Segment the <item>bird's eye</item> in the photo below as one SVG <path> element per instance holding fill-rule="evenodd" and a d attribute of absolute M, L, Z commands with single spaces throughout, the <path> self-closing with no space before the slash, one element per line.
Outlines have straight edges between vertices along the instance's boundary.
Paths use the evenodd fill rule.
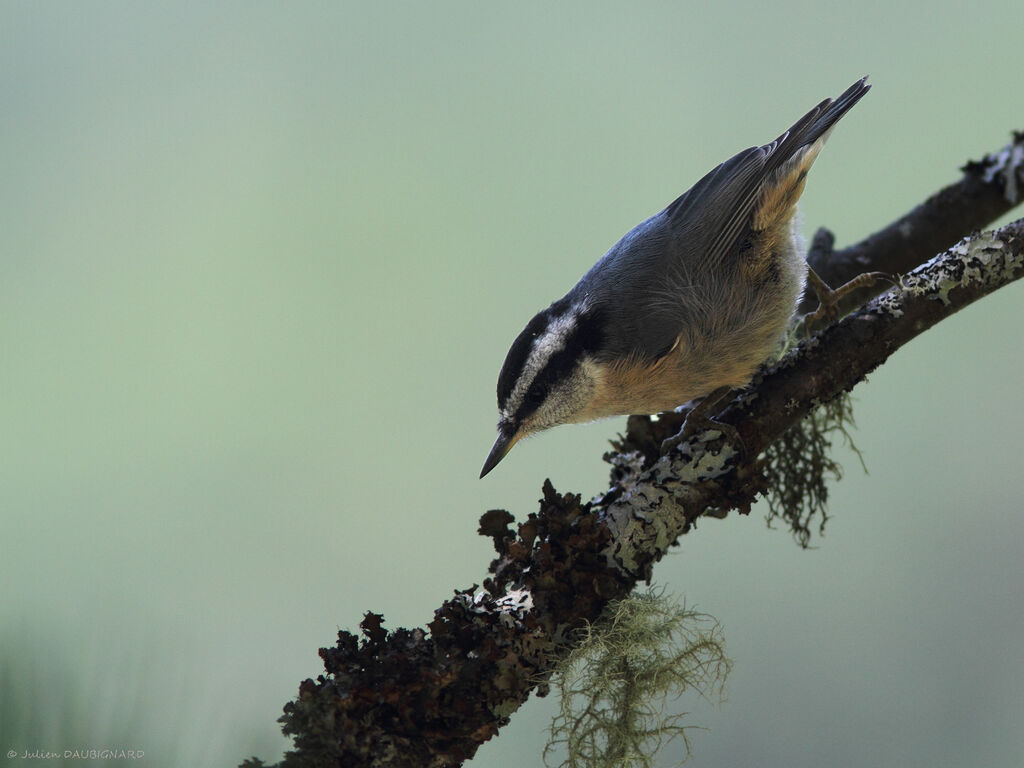
<path fill-rule="evenodd" d="M 547 389 L 542 387 L 534 386 L 529 389 L 524 399 L 524 404 L 528 406 L 531 410 L 537 410 L 547 397 Z"/>

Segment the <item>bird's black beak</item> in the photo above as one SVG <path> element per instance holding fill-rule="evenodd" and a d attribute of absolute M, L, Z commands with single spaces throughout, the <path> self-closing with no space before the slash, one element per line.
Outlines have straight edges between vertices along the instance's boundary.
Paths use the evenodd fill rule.
<path fill-rule="evenodd" d="M 483 466 L 480 476 L 481 480 L 486 475 L 504 458 L 519 439 L 519 434 L 507 432 L 500 428 L 498 436 Z"/>

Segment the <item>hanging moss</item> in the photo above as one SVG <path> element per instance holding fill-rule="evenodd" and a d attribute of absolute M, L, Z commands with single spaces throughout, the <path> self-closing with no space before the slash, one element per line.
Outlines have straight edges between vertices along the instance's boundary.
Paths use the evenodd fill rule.
<path fill-rule="evenodd" d="M 564 748 L 568 755 L 559 765 L 563 768 L 649 768 L 661 748 L 674 739 L 681 738 L 688 756 L 690 748 L 687 732 L 695 726 L 685 723 L 686 713 L 676 713 L 670 705 L 691 689 L 706 699 L 719 700 L 732 662 L 725 656 L 724 641 L 719 624 L 713 617 L 693 611 L 658 590 L 649 589 L 610 604 L 600 620 L 581 629 L 578 642 L 556 671 L 555 684 L 561 699 L 561 710 L 552 722 L 549 741 L 544 754 L 545 765 Z"/>
<path fill-rule="evenodd" d="M 764 474 L 767 481 L 766 497 L 769 508 L 767 519 L 769 526 L 781 519 L 788 527 L 801 547 L 808 547 L 812 534 L 812 525 L 817 524 L 819 535 L 823 534 L 827 520 L 828 482 L 841 480 L 843 468 L 830 454 L 834 439 L 837 433 L 857 455 L 862 467 L 867 472 L 860 452 L 854 443 L 849 430 L 855 427 L 850 393 L 843 393 L 834 399 L 820 406 L 804 419 L 793 426 L 766 449 L 764 459 Z"/>

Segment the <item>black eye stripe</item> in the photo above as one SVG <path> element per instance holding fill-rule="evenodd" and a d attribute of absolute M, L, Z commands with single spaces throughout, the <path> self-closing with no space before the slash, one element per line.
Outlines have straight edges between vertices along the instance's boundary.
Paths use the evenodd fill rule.
<path fill-rule="evenodd" d="M 539 407 L 546 397 L 548 392 L 547 387 L 539 385 L 533 385 L 527 392 L 524 398 L 524 409 L 532 411 Z"/>
<path fill-rule="evenodd" d="M 524 396 L 521 404 L 513 416 L 513 422 L 518 423 L 536 411 L 545 400 L 552 386 L 559 380 L 570 373 L 577 359 L 577 354 L 570 351 L 570 346 L 552 355 L 547 364 L 538 373 Z"/>
<path fill-rule="evenodd" d="M 538 372 L 513 416 L 513 422 L 517 424 L 537 410 L 557 383 L 568 377 L 583 355 L 592 354 L 599 350 L 604 338 L 602 319 L 596 312 L 583 312 L 577 317 L 575 325 L 567 335 L 562 349 L 553 354 L 542 369 Z"/>

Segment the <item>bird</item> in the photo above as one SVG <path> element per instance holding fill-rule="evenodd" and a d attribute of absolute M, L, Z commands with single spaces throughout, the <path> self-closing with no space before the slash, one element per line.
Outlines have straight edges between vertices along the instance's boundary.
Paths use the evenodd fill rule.
<path fill-rule="evenodd" d="M 872 280 L 858 278 L 832 291 L 808 266 L 795 212 L 809 170 L 836 124 L 871 88 L 865 76 L 834 99 L 824 99 L 772 142 L 744 150 L 714 168 L 664 209 L 632 228 L 562 297 L 535 315 L 511 344 L 496 384 L 499 415 L 496 439 L 479 476 L 487 476 L 521 438 L 561 424 L 586 422 L 618 415 L 659 413 L 703 397 L 686 422 L 706 420 L 705 410 L 734 389 L 745 386 L 759 367 L 780 349 L 808 279 L 820 298 L 816 317 L 834 313 L 839 296 Z"/>

